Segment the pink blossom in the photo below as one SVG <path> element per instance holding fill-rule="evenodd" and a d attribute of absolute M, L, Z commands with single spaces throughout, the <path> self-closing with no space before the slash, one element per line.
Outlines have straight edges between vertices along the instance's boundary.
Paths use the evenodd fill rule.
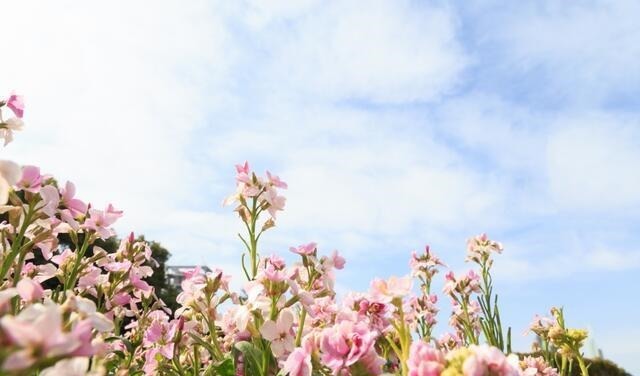
<path fill-rule="evenodd" d="M 36 356 L 44 358 L 70 354 L 81 345 L 80 340 L 62 331 L 62 317 L 58 305 L 49 305 L 35 304 L 29 306 L 16 317 L 12 316 L 5 316 L 0 319 L 0 326 L 12 345 L 16 345 L 20 350 L 12 353 L 7 357 L 3 365 L 4 370 L 16 370 L 28 368 L 38 360 Z"/>
<path fill-rule="evenodd" d="M 11 161 L 4 160 L 0 160 L 0 205 L 6 204 L 8 200 L 11 187 L 15 185 L 21 179 L 22 173 L 21 168 L 15 163 Z"/>
<path fill-rule="evenodd" d="M 22 168 L 22 176 L 21 180 L 17 184 L 17 186 L 22 189 L 33 193 L 37 193 L 40 189 L 42 185 L 42 177 L 40 173 L 40 169 L 38 167 L 29 165 Z"/>
<path fill-rule="evenodd" d="M 468 348 L 473 352 L 463 363 L 463 372 L 465 376 L 484 376 L 489 374 L 499 376 L 519 376 L 519 369 L 514 365 L 514 361 L 506 356 L 497 348 L 486 345 L 472 345 Z"/>
<path fill-rule="evenodd" d="M 348 367 L 365 358 L 369 361 L 374 361 L 375 358 L 370 359 L 365 357 L 370 351 L 374 351 L 373 346 L 378 333 L 370 331 L 366 324 L 361 322 L 357 323 L 345 320 L 335 324 L 335 325 L 322 331 L 320 347 L 322 353 L 321 360 L 327 366 L 336 374 Z M 380 374 L 379 369 L 376 374 Z"/>
<path fill-rule="evenodd" d="M 88 217 L 82 227 L 95 231 L 103 238 L 108 238 L 114 235 L 114 231 L 109 227 L 118 220 L 122 215 L 122 211 L 116 211 L 110 203 L 107 208 L 103 211 L 95 209 L 89 209 L 89 219 Z"/>
<path fill-rule="evenodd" d="M 284 363 L 282 371 L 291 376 L 311 376 L 312 374 L 311 354 L 309 349 L 305 347 L 299 347 L 293 350 L 293 351 Z"/>
<path fill-rule="evenodd" d="M 286 198 L 282 196 L 279 196 L 274 188 L 270 188 L 265 191 L 262 196 L 269 205 L 267 209 L 270 215 L 275 219 L 277 211 L 281 211 L 284 209 Z"/>
<path fill-rule="evenodd" d="M 263 338 L 271 342 L 271 349 L 275 357 L 278 358 L 294 350 L 294 337 L 292 328 L 294 316 L 289 310 L 285 310 L 281 311 L 276 322 L 269 320 L 265 321 L 260 330 Z"/>
<path fill-rule="evenodd" d="M 371 293 L 373 296 L 385 298 L 389 301 L 394 298 L 401 298 L 409 294 L 411 290 L 412 280 L 410 276 L 400 277 L 392 276 L 387 281 L 377 278 L 371 282 Z"/>
<path fill-rule="evenodd" d="M 40 299 L 43 297 L 44 291 L 39 283 L 29 278 L 23 278 L 17 283 L 16 287 L 20 296 L 24 301 L 28 302 L 32 302 Z"/>
<path fill-rule="evenodd" d="M 70 211 L 73 217 L 76 218 L 80 216 L 85 214 L 87 210 L 87 205 L 82 201 L 78 199 L 74 198 L 76 192 L 75 185 L 71 182 L 67 181 L 64 188 L 60 188 L 61 204 Z"/>
<path fill-rule="evenodd" d="M 0 128 L 0 138 L 4 138 L 4 146 L 8 145 L 9 143 L 13 141 L 13 132 L 21 130 L 24 126 L 24 122 L 19 118 L 13 117 L 8 119 L 4 122 Z"/>
<path fill-rule="evenodd" d="M 444 356 L 442 352 L 432 347 L 424 341 L 420 340 L 413 342 L 410 348 L 410 356 L 408 360 L 409 376 L 439 376 L 446 364 Z"/>
<path fill-rule="evenodd" d="M 345 258 L 339 255 L 338 251 L 334 250 L 331 255 L 331 260 L 334 267 L 339 270 L 343 269 L 346 262 Z"/>
<path fill-rule="evenodd" d="M 268 170 L 266 173 L 269 183 L 273 186 L 278 188 L 285 189 L 288 187 L 286 183 L 282 181 L 281 181 L 279 177 L 275 175 L 272 175 Z"/>
<path fill-rule="evenodd" d="M 290 251 L 304 256 L 304 255 L 308 256 L 314 254 L 317 248 L 317 244 L 315 242 L 311 242 L 311 243 L 300 245 L 297 247 L 290 247 Z"/>
<path fill-rule="evenodd" d="M 522 376 L 558 376 L 558 372 L 556 368 L 552 368 L 544 359 L 543 357 L 538 357 L 526 356 L 523 360 L 518 363 L 522 371 Z"/>
<path fill-rule="evenodd" d="M 7 107 L 11 109 L 15 116 L 19 118 L 22 118 L 24 113 L 24 103 L 23 96 L 12 93 L 9 97 L 6 102 Z"/>

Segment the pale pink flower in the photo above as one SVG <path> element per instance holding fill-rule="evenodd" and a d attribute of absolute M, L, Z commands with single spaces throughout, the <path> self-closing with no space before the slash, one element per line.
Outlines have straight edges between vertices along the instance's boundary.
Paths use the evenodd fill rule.
<path fill-rule="evenodd" d="M 39 283 L 29 278 L 23 278 L 17 283 L 16 287 L 19 294 L 22 299 L 26 302 L 32 302 L 40 299 L 43 297 L 44 291 Z"/>
<path fill-rule="evenodd" d="M 343 269 L 346 262 L 346 260 L 340 255 L 339 254 L 337 250 L 334 250 L 331 255 L 331 260 L 334 267 L 339 270 Z"/>
<path fill-rule="evenodd" d="M 292 313 L 286 309 L 281 311 L 276 322 L 272 320 L 266 320 L 259 330 L 263 337 L 263 338 L 271 342 L 271 349 L 275 357 L 279 358 L 286 354 L 294 350 L 294 336 L 292 328 L 294 317 Z"/>
<path fill-rule="evenodd" d="M 523 360 L 519 361 L 519 365 L 522 371 L 522 376 L 557 376 L 558 372 L 556 368 L 552 368 L 544 359 L 543 357 L 538 357 L 526 356 Z"/>
<path fill-rule="evenodd" d="M 392 276 L 387 281 L 377 278 L 371 282 L 371 293 L 374 297 L 383 298 L 389 301 L 395 298 L 402 298 L 410 293 L 412 285 L 412 280 L 410 276 L 400 277 Z"/>
<path fill-rule="evenodd" d="M 37 205 L 36 209 L 40 210 L 48 216 L 50 217 L 54 217 L 60 201 L 59 192 L 54 186 L 50 185 L 45 186 L 41 187 L 39 193 L 42 199 Z"/>
<path fill-rule="evenodd" d="M 4 139 L 4 146 L 8 145 L 9 143 L 13 141 L 13 132 L 22 130 L 24 126 L 24 122 L 20 118 L 13 117 L 6 120 L 0 127 L 0 138 Z"/>
<path fill-rule="evenodd" d="M 5 316 L 0 319 L 0 326 L 11 344 L 17 346 L 19 350 L 8 355 L 3 365 L 3 369 L 12 371 L 27 368 L 34 364 L 38 359 L 36 357 L 46 358 L 70 354 L 81 345 L 80 340 L 62 331 L 62 318 L 59 306 L 51 304 L 50 305 L 34 304 L 24 309 L 17 317 L 11 316 Z"/>
<path fill-rule="evenodd" d="M 410 348 L 410 356 L 408 360 L 409 376 L 439 376 L 446 364 L 445 358 L 442 352 L 432 347 L 424 341 L 418 340 L 413 342 Z"/>
<path fill-rule="evenodd" d="M 304 255 L 308 256 L 314 254 L 317 248 L 317 244 L 315 242 L 311 242 L 311 243 L 300 245 L 297 247 L 290 247 L 290 251 L 297 254 L 304 256 Z"/>
<path fill-rule="evenodd" d="M 327 366 L 336 374 L 351 366 L 362 359 L 375 362 L 375 358 L 371 358 L 367 357 L 368 353 L 373 350 L 374 343 L 378 334 L 369 330 L 368 326 L 362 322 L 356 323 L 345 320 L 337 323 L 333 326 L 322 330 L 320 348 L 322 353 L 321 360 Z M 373 374 L 379 374 L 379 371 Z"/>
<path fill-rule="evenodd" d="M 61 204 L 67 209 L 68 209 L 73 217 L 76 218 L 85 214 L 87 210 L 87 204 L 80 200 L 75 198 L 76 189 L 74 183 L 67 181 L 64 188 L 60 188 Z"/>
<path fill-rule="evenodd" d="M 284 363 L 282 370 L 284 372 L 290 376 L 311 376 L 312 374 L 311 353 L 307 346 L 295 348 Z"/>
<path fill-rule="evenodd" d="M 281 181 L 279 177 L 275 175 L 272 175 L 268 170 L 266 173 L 269 182 L 272 186 L 283 189 L 289 188 L 285 182 Z"/>
<path fill-rule="evenodd" d="M 15 163 L 11 161 L 4 160 L 0 160 L 0 205 L 6 204 L 8 200 L 10 191 L 12 186 L 16 185 L 19 180 L 20 182 L 22 175 L 22 171 L 20 167 Z"/>
<path fill-rule="evenodd" d="M 277 211 L 281 211 L 284 209 L 286 198 L 278 195 L 276 190 L 273 188 L 269 188 L 261 195 L 264 199 L 269 205 L 267 209 L 270 215 L 275 219 Z"/>
<path fill-rule="evenodd" d="M 109 227 L 114 223 L 122 216 L 122 211 L 116 211 L 110 203 L 104 211 L 95 209 L 89 209 L 89 216 L 84 223 L 82 227 L 95 231 L 103 238 L 108 238 L 114 235 L 116 233 Z"/>
<path fill-rule="evenodd" d="M 502 253 L 503 247 L 501 243 L 494 241 L 489 239 L 486 233 L 483 233 L 475 237 L 468 239 L 467 244 L 467 261 L 473 261 L 479 263 L 488 258 L 491 252 Z"/>
<path fill-rule="evenodd" d="M 6 104 L 8 108 L 10 108 L 17 118 L 22 118 L 24 113 L 24 103 L 23 96 L 12 93 L 6 101 Z"/>
<path fill-rule="evenodd" d="M 465 376 L 483 376 L 487 375 L 506 376 L 519 376 L 519 370 L 508 357 L 497 348 L 486 345 L 472 345 L 468 348 L 473 352 L 463 363 L 463 372 Z"/>
<path fill-rule="evenodd" d="M 98 372 L 87 372 L 90 363 L 89 361 L 89 357 L 72 357 L 74 358 L 64 359 L 56 362 L 54 366 L 47 368 L 40 373 L 39 376 L 79 376 L 98 375 Z"/>
<path fill-rule="evenodd" d="M 427 245 L 423 254 L 419 255 L 415 252 L 413 252 L 409 262 L 412 272 L 412 276 L 417 277 L 424 274 L 429 278 L 433 277 L 438 271 L 438 266 L 446 266 L 436 255 L 431 252 L 430 247 Z"/>
<path fill-rule="evenodd" d="M 27 165 L 22 167 L 22 179 L 16 184 L 20 189 L 34 193 L 37 193 L 40 189 L 42 185 L 42 178 L 39 167 Z"/>

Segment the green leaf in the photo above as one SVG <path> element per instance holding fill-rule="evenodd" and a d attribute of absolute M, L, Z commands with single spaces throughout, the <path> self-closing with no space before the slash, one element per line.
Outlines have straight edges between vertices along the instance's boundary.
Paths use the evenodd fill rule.
<path fill-rule="evenodd" d="M 262 360 L 263 356 L 262 351 L 253 344 L 246 341 L 242 341 L 235 344 L 235 348 L 242 353 L 245 365 L 245 370 L 254 370 L 258 372 L 250 374 L 264 375 L 265 373 L 262 367 Z"/>
<path fill-rule="evenodd" d="M 217 376 L 235 376 L 235 369 L 232 358 L 227 358 L 213 366 L 208 372 L 212 373 L 205 373 Z"/>

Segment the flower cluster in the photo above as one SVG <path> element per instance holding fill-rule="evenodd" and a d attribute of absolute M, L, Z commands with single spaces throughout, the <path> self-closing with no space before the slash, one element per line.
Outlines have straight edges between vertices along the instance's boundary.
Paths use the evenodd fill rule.
<path fill-rule="evenodd" d="M 236 192 L 224 201 L 235 206 L 247 233 L 238 234 L 246 250 L 240 257 L 245 279 L 240 292 L 230 288 L 231 277 L 218 268 L 205 272 L 201 268 L 185 269 L 175 312 L 168 309 L 149 282 L 155 263 L 150 247 L 129 234 L 112 253 L 100 247 L 98 242 L 114 237 L 113 225 L 124 213 L 110 205 L 101 210 L 76 197 L 73 183 L 61 184 L 38 168 L 0 160 L 0 345 L 0 374 L 81 375 L 134 374 L 252 376 L 371 375 L 393 374 L 405 376 L 456 375 L 557 375 L 557 354 L 564 360 L 575 359 L 583 366 L 580 348 L 587 332 L 565 328 L 562 310 L 553 309 L 553 319 L 537 319 L 531 330 L 543 339 L 544 357 L 518 359 L 505 344 L 491 278 L 492 254 L 501 252 L 503 247 L 483 234 L 468 241 L 467 259 L 480 267 L 458 276 L 446 272 L 444 292 L 454 303 L 450 323 L 455 331 L 435 339 L 433 334 L 438 312 L 438 296 L 431 289 L 432 281 L 445 265 L 428 247 L 410 257 L 410 275 L 373 280 L 367 292 L 348 292 L 340 302 L 335 291 L 336 274 L 347 264 L 337 250 L 324 255 L 314 241 L 289 248 L 294 261 L 288 262 L 278 254 L 262 255 L 259 247 L 262 234 L 275 226 L 276 215 L 284 209 L 285 199 L 280 192 L 288 186 L 269 171 L 264 178 L 255 174 L 246 162 L 236 166 Z M 21 97 L 13 94 L 0 103 L 16 116 L 4 121 L 0 115 L 0 136 L 8 143 L 21 126 L 24 107 Z"/>

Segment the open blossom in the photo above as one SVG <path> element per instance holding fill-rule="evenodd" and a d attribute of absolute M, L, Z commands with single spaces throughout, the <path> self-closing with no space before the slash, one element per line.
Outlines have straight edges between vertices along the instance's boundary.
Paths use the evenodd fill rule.
<path fill-rule="evenodd" d="M 0 205 L 6 204 L 8 200 L 11 187 L 15 185 L 21 179 L 22 173 L 21 168 L 15 163 L 11 161 L 4 160 L 0 160 Z"/>
<path fill-rule="evenodd" d="M 312 371 L 311 354 L 313 350 L 312 338 L 307 337 L 303 343 L 302 347 L 295 348 L 284 363 L 282 370 L 290 376 L 312 376 Z"/>
<path fill-rule="evenodd" d="M 290 251 L 304 256 L 305 255 L 310 256 L 308 255 L 313 255 L 317 248 L 317 244 L 315 242 L 311 242 L 311 243 L 301 245 L 297 247 L 290 247 Z"/>
<path fill-rule="evenodd" d="M 379 357 L 375 354 L 374 343 L 378 335 L 375 331 L 370 331 L 366 323 L 361 322 L 355 323 L 348 320 L 337 322 L 334 326 L 323 330 L 321 336 L 320 349 L 322 353 L 321 359 L 323 363 L 329 367 L 336 374 L 360 361 L 364 362 L 363 366 L 367 368 L 373 368 L 372 374 L 380 374 L 381 370 L 376 368 L 379 364 Z"/>
<path fill-rule="evenodd" d="M 282 211 L 284 209 L 286 198 L 282 196 L 278 195 L 277 191 L 273 188 L 269 188 L 260 196 L 269 204 L 267 210 L 271 216 L 274 220 L 278 211 Z"/>
<path fill-rule="evenodd" d="M 376 278 L 371 283 L 371 294 L 377 297 L 381 297 L 389 301 L 395 298 L 401 298 L 407 295 L 411 291 L 412 281 L 410 276 L 400 277 L 392 276 L 387 281 Z"/>
<path fill-rule="evenodd" d="M 271 349 L 275 357 L 279 358 L 288 353 L 294 350 L 294 337 L 292 328 L 294 316 L 289 310 L 284 309 L 279 315 L 277 321 L 268 320 L 261 326 L 260 331 L 264 339 L 265 339 L 271 342 Z"/>
<path fill-rule="evenodd" d="M 104 211 L 95 209 L 89 209 L 89 216 L 82 227 L 87 229 L 96 231 L 102 238 L 107 238 L 113 236 L 115 232 L 109 227 L 113 224 L 122 216 L 122 211 L 115 210 L 115 209 L 110 203 Z"/>
<path fill-rule="evenodd" d="M 462 368 L 465 376 L 483 376 L 487 375 L 506 376 L 519 376 L 519 371 L 518 360 L 515 355 L 507 356 L 498 349 L 488 345 L 470 345 L 471 354 L 464 362 Z"/>
<path fill-rule="evenodd" d="M 518 363 L 522 371 L 522 376 L 558 376 L 558 370 L 548 365 L 548 364 L 543 357 L 537 357 L 527 356 Z"/>
<path fill-rule="evenodd" d="M 284 189 L 288 188 L 287 184 L 281 180 L 280 179 L 277 175 L 272 175 L 268 170 L 266 173 L 269 183 L 273 186 L 279 188 Z"/>
<path fill-rule="evenodd" d="M 71 182 L 67 181 L 64 188 L 60 188 L 61 201 L 61 205 L 65 208 L 69 210 L 73 218 L 76 218 L 80 216 L 85 214 L 87 210 L 87 204 L 80 200 L 75 197 L 76 190 L 75 185 Z"/>
<path fill-rule="evenodd" d="M 10 109 L 11 109 L 17 118 L 22 118 L 24 114 L 24 103 L 23 96 L 12 93 L 6 101 L 6 106 Z"/>
<path fill-rule="evenodd" d="M 440 350 L 434 348 L 430 345 L 423 341 L 420 340 L 413 342 L 410 348 L 410 355 L 408 360 L 409 376 L 439 376 L 443 369 L 446 363 L 444 356 Z"/>
<path fill-rule="evenodd" d="M 51 357 L 70 355 L 84 343 L 72 333 L 67 333 L 62 330 L 62 316 L 59 306 L 52 304 L 45 305 L 41 304 L 35 304 L 27 307 L 17 316 L 5 316 L 0 319 L 0 327 L 6 336 L 10 346 L 15 346 L 17 350 L 9 354 L 2 366 L 5 370 L 18 370 L 28 368 L 40 359 L 45 359 Z"/>
<path fill-rule="evenodd" d="M 429 278 L 433 277 L 438 271 L 438 266 L 446 266 L 436 255 L 431 252 L 430 247 L 427 245 L 424 253 L 419 255 L 414 251 L 412 255 L 409 262 L 411 269 L 413 277 L 417 277 L 424 274 Z"/>
<path fill-rule="evenodd" d="M 40 169 L 35 166 L 23 166 L 22 176 L 21 180 L 17 184 L 18 188 L 29 192 L 36 193 L 41 189 L 42 183 L 43 178 L 40 173 Z"/>
<path fill-rule="evenodd" d="M 476 262 L 480 263 L 484 260 L 488 259 L 491 252 L 497 253 L 501 253 L 503 251 L 503 247 L 501 243 L 494 241 L 490 240 L 487 235 L 488 234 L 483 233 L 475 237 L 471 238 L 467 241 L 467 260 Z"/>
<path fill-rule="evenodd" d="M 466 274 L 456 277 L 452 271 L 448 272 L 445 276 L 446 282 L 443 291 L 447 294 L 451 295 L 455 293 L 460 294 L 464 296 L 469 296 L 473 293 L 477 293 L 480 292 L 480 276 L 472 270 L 469 270 Z"/>
<path fill-rule="evenodd" d="M 17 283 L 16 287 L 20 296 L 24 301 L 31 302 L 41 299 L 43 296 L 43 289 L 39 283 L 29 278 L 23 278 Z"/>

